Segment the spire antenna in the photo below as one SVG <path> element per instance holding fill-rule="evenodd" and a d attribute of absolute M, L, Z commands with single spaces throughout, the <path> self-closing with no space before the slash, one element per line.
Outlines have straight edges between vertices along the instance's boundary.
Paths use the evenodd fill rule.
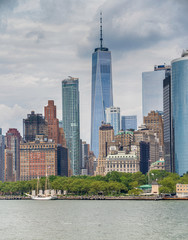
<path fill-rule="evenodd" d="M 103 46 L 102 45 L 103 40 L 102 33 L 102 12 L 100 12 L 100 47 L 102 51 Z"/>

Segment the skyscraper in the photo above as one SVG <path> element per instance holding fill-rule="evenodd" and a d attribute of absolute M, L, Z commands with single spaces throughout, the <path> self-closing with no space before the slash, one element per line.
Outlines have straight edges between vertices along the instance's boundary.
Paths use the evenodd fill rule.
<path fill-rule="evenodd" d="M 21 180 L 20 179 L 20 146 L 21 136 L 18 130 L 13 128 L 11 128 L 7 131 L 6 136 L 6 145 L 7 149 L 9 149 L 12 154 L 12 161 L 13 173 L 12 180 L 17 181 Z"/>
<path fill-rule="evenodd" d="M 56 116 L 56 107 L 53 100 L 48 100 L 48 105 L 44 107 L 44 113 L 46 122 L 47 120 L 48 128 L 48 138 L 50 139 L 52 139 L 56 142 L 54 143 L 59 143 L 60 139 L 59 129 L 59 121 Z"/>
<path fill-rule="evenodd" d="M 100 19 L 100 47 L 95 49 L 94 53 L 92 55 L 92 81 L 91 104 L 91 149 L 94 153 L 96 157 L 98 157 L 99 151 L 99 127 L 101 126 L 101 122 L 106 120 L 105 119 L 105 109 L 109 107 L 113 106 L 113 101 L 112 78 L 111 56 L 111 52 L 105 47 L 103 47 L 102 26 L 102 16 Z"/>
<path fill-rule="evenodd" d="M 98 175 L 104 175 L 104 170 L 105 172 L 104 166 L 105 168 L 105 162 L 107 154 L 107 149 L 108 143 L 112 142 L 114 139 L 114 132 L 113 127 L 109 124 L 102 124 L 100 128 L 99 129 L 99 152 L 98 163 L 96 171 L 97 176 Z"/>
<path fill-rule="evenodd" d="M 122 116 L 121 119 L 121 129 L 125 131 L 131 129 L 137 130 L 137 116 L 135 115 L 131 115 L 133 116 Z"/>
<path fill-rule="evenodd" d="M 80 129 L 79 108 L 79 82 L 78 78 L 74 78 L 70 77 L 69 78 L 62 81 L 62 117 L 63 127 L 65 135 L 67 146 L 69 151 L 70 165 L 72 172 L 73 175 L 79 175 L 80 173 L 81 162 L 80 151 Z"/>
<path fill-rule="evenodd" d="M 24 140 L 29 141 L 34 141 L 37 134 L 38 135 L 42 135 L 47 136 L 48 134 L 48 126 L 46 121 L 42 115 L 43 114 L 35 114 L 35 112 L 33 111 L 31 111 L 31 114 L 28 114 L 26 119 L 23 120 L 23 124 Z"/>
<path fill-rule="evenodd" d="M 114 130 L 114 135 L 117 135 L 120 130 L 120 108 L 118 107 L 108 107 L 110 108 L 106 108 L 105 113 L 106 119 L 106 123 L 110 123 Z"/>
<path fill-rule="evenodd" d="M 188 50 L 183 53 L 181 57 L 172 61 L 172 71 L 171 94 L 172 103 L 171 101 L 172 107 L 172 133 L 174 148 L 173 146 L 174 154 L 175 172 L 182 175 L 188 171 Z"/>
<path fill-rule="evenodd" d="M 173 172 L 174 171 L 174 167 L 172 159 L 171 144 L 172 140 L 171 135 L 171 77 L 169 74 L 163 81 L 163 113 L 164 131 L 164 154 L 165 166 L 165 170 L 169 172 Z"/>
<path fill-rule="evenodd" d="M 142 113 L 143 117 L 148 115 L 149 112 L 153 110 L 163 111 L 163 81 L 170 71 L 171 67 L 172 66 L 162 65 L 157 65 L 155 66 L 154 67 L 154 71 L 147 72 L 143 72 L 142 75 Z"/>

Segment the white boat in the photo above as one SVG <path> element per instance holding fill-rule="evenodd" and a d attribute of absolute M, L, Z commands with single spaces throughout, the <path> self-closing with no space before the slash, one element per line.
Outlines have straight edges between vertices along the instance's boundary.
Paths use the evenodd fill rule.
<path fill-rule="evenodd" d="M 56 200 L 57 198 L 57 196 L 55 195 L 49 194 L 49 192 L 47 192 L 47 184 L 48 186 L 47 181 L 48 181 L 47 174 L 46 175 L 45 186 L 45 190 L 44 192 L 45 194 L 38 193 L 39 191 L 38 192 L 39 188 L 39 177 L 36 179 L 38 179 L 37 182 L 37 195 L 30 195 L 31 199 L 34 200 Z"/>
<path fill-rule="evenodd" d="M 31 196 L 31 199 L 34 200 L 56 200 L 57 198 L 57 196 L 55 196 L 49 195 L 51 196 L 47 196 L 43 195 L 45 196 L 38 195 L 36 196 Z"/>

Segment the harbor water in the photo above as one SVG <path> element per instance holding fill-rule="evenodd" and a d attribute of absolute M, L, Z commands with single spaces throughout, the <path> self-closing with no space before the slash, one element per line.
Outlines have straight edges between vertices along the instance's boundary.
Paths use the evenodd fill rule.
<path fill-rule="evenodd" d="M 51 239 L 72 240 L 129 240 L 136 239 L 167 240 L 175 240 L 188 239 L 188 229 L 187 225 L 188 219 L 188 201 L 120 201 L 116 200 L 112 201 L 104 200 L 93 201 L 81 200 L 67 200 L 45 201 L 19 200 L 0 200 L 0 240 L 24 240 L 28 239 L 37 240 Z"/>

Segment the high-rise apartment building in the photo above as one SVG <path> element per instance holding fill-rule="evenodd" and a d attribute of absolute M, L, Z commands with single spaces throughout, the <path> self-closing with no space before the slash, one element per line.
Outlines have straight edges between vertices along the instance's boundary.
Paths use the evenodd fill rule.
<path fill-rule="evenodd" d="M 171 77 L 169 74 L 163 81 L 163 113 L 164 131 L 164 154 L 165 166 L 165 170 L 169 172 L 173 172 L 174 171 L 174 167 L 172 159 L 172 148 L 171 144 L 172 140 L 171 133 Z"/>
<path fill-rule="evenodd" d="M 64 131 L 62 127 L 59 127 L 59 121 L 56 116 L 56 107 L 53 100 L 49 100 L 48 103 L 48 105 L 44 107 L 45 119 L 47 121 L 48 129 L 48 139 L 50 139 L 54 140 L 55 143 L 60 144 L 64 147 L 66 147 L 66 143 Z"/>
<path fill-rule="evenodd" d="M 20 180 L 20 148 L 21 136 L 18 130 L 13 128 L 11 128 L 7 131 L 6 136 L 6 148 L 9 149 L 12 154 L 12 160 L 13 174 L 12 178 L 15 182 L 16 181 Z"/>
<path fill-rule="evenodd" d="M 45 120 L 47 121 L 48 129 L 48 139 L 53 139 L 55 143 L 59 143 L 60 142 L 59 129 L 59 121 L 56 116 L 56 107 L 53 100 L 48 100 L 48 105 L 44 107 L 44 112 Z"/>
<path fill-rule="evenodd" d="M 63 127 L 65 135 L 67 146 L 67 147 L 69 151 L 70 165 L 72 172 L 73 175 L 79 175 L 80 173 L 81 160 L 80 151 L 80 129 L 79 108 L 79 82 L 78 78 L 74 78 L 70 77 L 69 78 L 62 81 L 62 117 Z"/>
<path fill-rule="evenodd" d="M 114 139 L 114 132 L 113 127 L 109 124 L 102 124 L 100 128 L 99 129 L 99 152 L 98 163 L 96 171 L 96 175 L 104 175 L 105 168 L 105 160 L 107 155 L 108 143 L 112 142 Z"/>
<path fill-rule="evenodd" d="M 148 115 L 149 112 L 158 110 L 159 111 L 163 111 L 163 81 L 168 74 L 169 74 L 171 67 L 172 66 L 162 65 L 157 65 L 155 66 L 154 67 L 154 71 L 147 72 L 143 72 L 142 75 L 142 113 L 143 117 Z"/>
<path fill-rule="evenodd" d="M 43 114 L 35 114 L 35 112 L 33 111 L 30 112 L 32 113 L 27 115 L 27 119 L 23 119 L 23 130 L 24 140 L 27 141 L 34 141 L 37 134 L 38 135 L 42 135 L 47 136 L 48 134 L 48 128 L 47 123 L 45 119 L 42 115 Z"/>
<path fill-rule="evenodd" d="M 121 119 L 121 129 L 125 131 L 131 129 L 137 130 L 137 116 L 135 115 L 131 115 L 133 116 L 122 116 Z"/>
<path fill-rule="evenodd" d="M 175 172 L 182 175 L 188 171 L 188 50 L 183 53 L 181 57 L 172 61 L 172 74 L 171 91 L 172 97 L 171 95 L 172 103 L 171 101 L 172 107 L 172 128 L 173 148 L 174 154 L 173 152 L 175 167 Z"/>
<path fill-rule="evenodd" d="M 106 119 L 106 123 L 110 123 L 114 130 L 114 135 L 118 134 L 118 133 L 120 130 L 120 109 L 119 107 L 115 107 L 111 106 L 113 107 L 106 108 L 105 113 Z"/>
<path fill-rule="evenodd" d="M 101 122 L 104 121 L 105 123 L 105 109 L 110 107 L 113 106 L 113 100 L 112 77 L 111 54 L 107 47 L 103 47 L 102 28 L 102 18 L 99 20 L 101 21 L 100 30 L 101 35 L 100 36 L 100 47 L 95 49 L 94 53 L 92 55 L 92 81 L 91 104 L 91 149 L 94 153 L 97 158 L 99 154 L 99 127 L 101 126 Z"/>
<path fill-rule="evenodd" d="M 2 134 L 2 130 L 0 127 L 0 181 L 4 182 L 5 174 L 5 152 L 4 154 L 5 148 L 5 140 L 3 135 Z"/>

